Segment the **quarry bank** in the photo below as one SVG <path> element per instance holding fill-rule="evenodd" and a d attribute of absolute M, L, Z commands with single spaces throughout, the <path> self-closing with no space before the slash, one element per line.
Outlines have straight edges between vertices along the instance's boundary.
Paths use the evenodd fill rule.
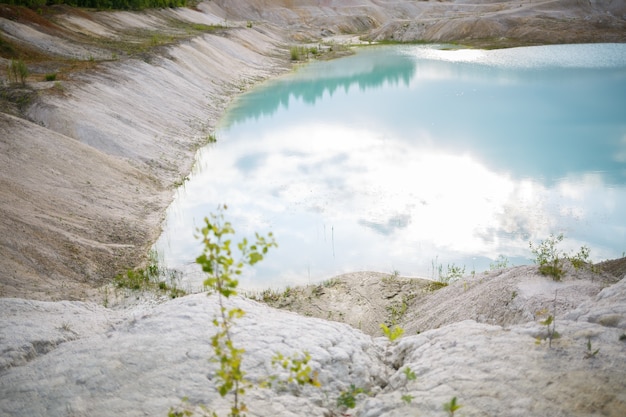
<path fill-rule="evenodd" d="M 216 311 L 215 298 L 198 293 L 168 301 L 149 294 L 109 294 L 102 289 L 116 274 L 144 264 L 148 250 L 158 236 L 165 209 L 191 169 L 195 151 L 207 141 L 232 97 L 260 82 L 291 70 L 289 46 L 301 42 L 337 44 L 344 41 L 420 40 L 490 47 L 575 42 L 624 42 L 626 7 L 615 1 L 463 2 L 318 2 L 207 1 L 193 8 L 136 12 L 87 11 L 55 6 L 42 15 L 1 5 L 2 44 L 25 51 L 30 71 L 25 87 L 4 83 L 0 129 L 0 248 L 0 310 L 1 314 L 0 415 L 164 415 L 185 396 L 191 405 L 206 404 L 222 414 L 228 412 L 228 403 L 215 391 L 209 359 L 210 322 Z M 424 281 L 365 272 L 338 277 L 331 285 L 300 289 L 274 301 L 301 314 L 277 310 L 243 297 L 230 302 L 248 313 L 237 325 L 235 339 L 246 350 L 245 365 L 251 379 L 261 379 L 273 352 L 309 351 L 323 388 L 300 391 L 253 389 L 247 394 L 250 415 L 334 415 L 337 394 L 353 385 L 364 389 L 351 416 L 445 415 L 441 405 L 456 396 L 462 405 L 459 416 L 622 416 L 626 414 L 626 296 L 623 260 L 616 260 L 599 271 L 569 267 L 560 283 L 540 274 L 534 265 L 470 275 L 433 292 Z M 388 321 L 391 307 L 404 304 L 405 313 L 396 320 L 407 334 L 392 345 L 378 337 L 378 323 Z M 554 311 L 559 338 L 549 348 L 537 311 Z M 417 379 L 404 385 L 402 370 L 410 366 Z M 409 406 L 401 400 L 400 386 L 415 398 Z M 57 81 L 44 81 L 49 73 L 57 73 Z M 3 57 L 0 68 L 7 68 L 9 60 Z"/>

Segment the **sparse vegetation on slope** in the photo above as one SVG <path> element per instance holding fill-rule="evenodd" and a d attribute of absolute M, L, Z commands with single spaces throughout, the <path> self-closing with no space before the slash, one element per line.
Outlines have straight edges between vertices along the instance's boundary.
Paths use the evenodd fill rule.
<path fill-rule="evenodd" d="M 136 10 L 154 8 L 177 7 L 183 7 L 197 3 L 197 1 L 179 0 L 56 0 L 52 1 L 48 0 L 4 0 L 3 3 L 14 5 L 23 6 L 31 8 L 40 8 L 52 4 L 57 5 L 64 4 L 68 6 L 101 9 Z"/>
<path fill-rule="evenodd" d="M 587 267 L 593 271 L 597 271 L 590 262 L 590 251 L 588 247 L 582 246 L 577 253 L 569 254 L 559 249 L 558 246 L 564 239 L 564 234 L 555 235 L 553 234 L 536 245 L 531 242 L 529 244 L 532 253 L 535 257 L 534 262 L 538 265 L 540 273 L 544 275 L 550 276 L 556 281 L 560 281 L 565 272 L 564 267 L 564 262 L 569 261 L 576 270 Z"/>

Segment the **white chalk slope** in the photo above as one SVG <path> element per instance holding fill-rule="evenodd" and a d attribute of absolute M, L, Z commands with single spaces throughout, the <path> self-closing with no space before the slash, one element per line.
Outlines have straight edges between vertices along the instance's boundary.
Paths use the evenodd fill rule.
<path fill-rule="evenodd" d="M 579 303 L 580 297 L 560 297 L 559 306 L 572 306 L 557 316 L 556 329 L 560 335 L 549 348 L 545 340 L 537 345 L 536 337 L 545 337 L 545 327 L 536 320 L 506 327 L 464 320 L 416 335 L 408 335 L 392 346 L 380 338 L 374 339 L 347 325 L 276 310 L 241 297 L 231 302 L 248 313 L 235 326 L 236 345 L 246 348 L 245 367 L 251 380 L 257 381 L 275 371 L 270 364 L 273 353 L 311 352 L 313 369 L 319 372 L 322 389 L 287 390 L 251 389 L 245 398 L 252 416 L 323 416 L 338 412 L 335 398 L 352 384 L 369 392 L 370 396 L 360 395 L 357 407 L 349 416 L 445 416 L 442 405 L 455 395 L 463 406 L 457 416 L 626 416 L 626 341 L 620 338 L 626 331 L 626 278 Z M 211 322 L 217 310 L 215 296 L 196 294 L 150 306 L 146 304 L 123 310 L 112 310 L 84 302 L 45 302 L 0 298 L 0 416 L 164 416 L 186 396 L 191 404 L 205 404 L 227 415 L 228 402 L 219 398 L 214 386 L 209 339 L 214 330 Z M 545 279 L 546 299 L 552 298 L 554 289 L 571 286 L 570 282 L 559 283 L 534 275 L 531 280 Z M 447 288 L 462 293 L 478 276 Z M 408 365 L 418 377 L 406 385 L 403 372 Z M 406 406 L 400 396 L 409 394 L 415 398 Z M 519 292 L 517 303 L 524 303 L 524 294 Z M 521 276 L 520 289 L 528 282 Z M 593 273 L 582 280 L 594 280 Z"/>

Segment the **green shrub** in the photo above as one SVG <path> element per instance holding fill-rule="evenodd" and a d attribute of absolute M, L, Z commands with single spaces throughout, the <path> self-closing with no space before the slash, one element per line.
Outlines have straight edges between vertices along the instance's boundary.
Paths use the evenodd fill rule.
<path fill-rule="evenodd" d="M 292 61 L 296 61 L 300 60 L 301 51 L 299 47 L 295 46 L 291 46 L 293 47 L 290 47 L 290 58 Z"/>
<path fill-rule="evenodd" d="M 114 279 L 114 284 L 119 288 L 125 288 L 133 290 L 139 290 L 147 288 L 149 286 L 150 280 L 149 275 L 143 270 L 128 270 L 125 274 L 121 274 L 117 275 Z"/>
<path fill-rule="evenodd" d="M 547 275 L 553 277 L 553 280 L 560 281 L 564 273 L 562 266 L 562 257 L 560 252 L 558 251 L 557 246 L 564 238 L 563 234 L 555 235 L 551 234 L 548 238 L 540 242 L 538 246 L 534 246 L 531 241 L 529 244 L 531 251 L 535 256 L 534 262 L 539 266 L 539 272 L 543 275 Z"/>
<path fill-rule="evenodd" d="M 57 76 L 57 74 L 55 73 L 45 74 L 45 80 L 49 82 L 55 81 Z"/>
<path fill-rule="evenodd" d="M 384 336 L 392 343 L 397 339 L 401 337 L 404 333 L 404 329 L 401 327 L 396 325 L 391 328 L 386 325 L 382 323 L 381 322 L 380 327 L 383 332 Z"/>
<path fill-rule="evenodd" d="M 320 54 L 320 50 L 316 47 L 296 46 L 290 46 L 290 59 L 293 61 L 298 61 L 305 60 L 309 58 L 309 54 L 313 55 L 314 57 Z"/>
<path fill-rule="evenodd" d="M 579 252 L 575 254 L 567 257 L 568 258 L 576 270 L 581 269 L 590 263 L 590 249 L 586 246 L 582 246 L 579 251 Z"/>
<path fill-rule="evenodd" d="M 29 73 L 28 69 L 25 63 L 20 59 L 13 59 L 9 62 L 7 70 L 9 81 L 16 83 L 20 83 L 24 86 L 26 83 L 26 78 L 28 77 Z"/>
<path fill-rule="evenodd" d="M 125 273 L 116 275 L 113 280 L 113 284 L 118 288 L 123 288 L 135 291 L 156 291 L 169 292 L 170 298 L 175 298 L 186 294 L 185 291 L 177 287 L 177 276 L 176 272 L 160 266 L 158 256 L 154 250 L 149 253 L 149 262 L 148 267 L 129 270 Z"/>
<path fill-rule="evenodd" d="M 364 392 L 363 388 L 359 388 L 352 384 L 349 388 L 341 392 L 337 400 L 337 406 L 341 408 L 345 408 L 350 409 L 354 408 L 356 405 L 356 399 L 357 395 Z"/>
<path fill-rule="evenodd" d="M 411 368 L 407 366 L 407 367 L 404 368 L 403 373 L 405 377 L 405 383 L 403 387 L 403 394 L 401 398 L 406 404 L 410 404 L 412 401 L 414 397 L 412 395 L 408 394 L 406 386 L 410 381 L 415 381 L 417 378 L 416 374 L 413 372 Z"/>
<path fill-rule="evenodd" d="M 591 264 L 590 259 L 590 249 L 586 246 L 582 246 L 577 254 L 568 254 L 559 250 L 557 246 L 565 239 L 562 233 L 556 236 L 552 234 L 546 239 L 542 241 L 536 247 L 531 241 L 529 244 L 531 251 L 535 256 L 534 262 L 539 266 L 539 270 L 541 274 L 553 277 L 553 280 L 560 281 L 565 272 L 563 265 L 564 260 L 569 260 L 576 270 L 590 265 L 590 269 L 595 272 L 595 268 Z"/>
<path fill-rule="evenodd" d="M 324 281 L 322 284 L 324 287 L 328 288 L 332 288 L 336 286 L 341 284 L 341 280 L 339 278 L 335 277 Z"/>
<path fill-rule="evenodd" d="M 33 9 L 45 6 L 47 2 L 47 0 L 6 0 L 1 2 L 3 3 L 15 5 L 25 6 Z"/>

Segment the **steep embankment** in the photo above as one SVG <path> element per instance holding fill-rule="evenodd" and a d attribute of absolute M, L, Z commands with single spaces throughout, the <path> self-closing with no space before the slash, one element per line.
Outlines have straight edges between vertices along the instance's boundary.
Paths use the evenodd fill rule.
<path fill-rule="evenodd" d="M 157 238 L 163 214 L 173 195 L 173 189 L 190 171 L 195 150 L 207 141 L 217 120 L 231 97 L 255 83 L 285 70 L 287 53 L 278 30 L 258 25 L 254 29 L 232 23 L 223 28 L 224 18 L 208 10 L 204 12 L 185 9 L 137 13 L 65 13 L 54 15 L 44 28 L 38 22 L 0 19 L 4 39 L 12 39 L 15 46 L 26 42 L 38 57 L 31 66 L 34 73 L 41 66 L 46 73 L 56 73 L 56 82 L 42 81 L 43 75 L 31 75 L 25 87 L 8 87 L 3 90 L 5 95 L 29 103 L 0 114 L 0 244 L 3 253 L 0 263 L 1 295 L 46 299 L 85 299 L 89 289 L 138 264 L 146 256 L 148 248 Z"/>

